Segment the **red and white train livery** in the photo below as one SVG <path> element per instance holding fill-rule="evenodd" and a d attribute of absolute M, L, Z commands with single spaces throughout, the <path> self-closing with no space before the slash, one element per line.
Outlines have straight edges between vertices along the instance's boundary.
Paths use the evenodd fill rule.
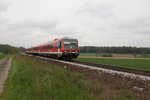
<path fill-rule="evenodd" d="M 73 58 L 77 58 L 79 54 L 79 50 L 78 41 L 77 39 L 70 38 L 64 37 L 66 38 L 56 39 L 53 41 L 51 41 L 46 43 L 40 44 L 40 45 L 29 48 L 28 48 L 24 51 L 29 54 L 34 54 L 38 55 L 51 56 L 49 57 L 64 59 L 69 60 Z"/>

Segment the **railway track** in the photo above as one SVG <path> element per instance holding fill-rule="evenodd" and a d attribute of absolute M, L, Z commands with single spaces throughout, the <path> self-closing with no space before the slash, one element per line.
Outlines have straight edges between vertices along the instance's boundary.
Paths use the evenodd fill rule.
<path fill-rule="evenodd" d="M 103 68 L 114 70 L 125 72 L 133 73 L 136 74 L 143 75 L 150 76 L 150 71 L 147 70 L 143 70 L 130 68 L 121 67 L 108 65 L 95 63 L 86 62 L 76 61 L 72 61 L 76 63 L 83 64 L 93 66 Z"/>
<path fill-rule="evenodd" d="M 60 63 L 71 65 L 79 67 L 88 68 L 88 69 L 101 71 L 112 74 L 116 74 L 121 75 L 125 77 L 128 77 L 133 79 L 133 78 L 137 79 L 137 78 L 141 80 L 145 80 L 150 81 L 150 71 L 145 70 L 141 70 L 129 68 L 125 68 L 121 67 L 113 66 L 101 64 L 93 63 L 86 62 L 76 61 L 72 60 L 74 61 L 66 61 L 54 59 L 51 58 L 38 56 L 21 53 L 24 55 L 33 56 L 41 59 L 54 61 L 55 63 L 59 62 Z"/>

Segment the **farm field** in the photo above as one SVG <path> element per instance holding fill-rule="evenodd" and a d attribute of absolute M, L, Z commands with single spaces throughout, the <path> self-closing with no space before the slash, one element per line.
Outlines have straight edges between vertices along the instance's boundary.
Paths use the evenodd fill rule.
<path fill-rule="evenodd" d="M 112 53 L 113 57 L 119 57 L 130 58 L 134 58 L 134 54 L 118 54 Z M 96 56 L 96 53 L 80 53 L 79 57 L 97 57 Z M 147 54 L 143 57 L 143 55 L 139 54 L 137 54 L 136 57 L 137 58 L 150 58 L 150 54 Z M 102 57 L 102 54 L 101 54 L 97 56 L 98 57 Z"/>
<path fill-rule="evenodd" d="M 43 100 L 107 100 L 138 100 L 138 98 L 139 94 L 131 91 L 127 89 L 122 89 L 120 87 L 119 89 L 117 85 L 113 85 L 105 84 L 99 80 L 89 78 L 86 74 L 73 73 L 68 70 L 47 62 L 46 61 L 42 61 L 38 59 L 20 55 L 15 55 L 17 56 L 13 56 L 12 65 L 10 72 L 4 86 L 4 90 L 2 94 L 0 94 L 0 100 L 36 100 L 34 99 Z"/>
<path fill-rule="evenodd" d="M 95 58 L 96 54 L 94 53 L 80 53 L 79 57 L 80 56 L 94 56 Z"/>
<path fill-rule="evenodd" d="M 150 60 L 140 59 L 108 59 L 104 58 L 106 59 L 102 58 L 77 58 L 76 60 L 80 61 L 89 62 L 98 63 L 102 64 L 111 65 L 123 67 L 133 68 L 137 69 L 150 70 Z"/>
<path fill-rule="evenodd" d="M 144 57 L 140 57 L 143 58 L 150 58 L 150 54 L 148 54 Z"/>

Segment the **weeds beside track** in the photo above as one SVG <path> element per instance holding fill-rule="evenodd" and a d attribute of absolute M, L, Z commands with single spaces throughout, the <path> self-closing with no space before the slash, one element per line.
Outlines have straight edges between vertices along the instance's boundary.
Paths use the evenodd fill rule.
<path fill-rule="evenodd" d="M 70 72 L 71 71 L 66 68 L 62 68 L 57 65 L 43 61 L 40 60 L 36 58 L 19 55 L 13 57 L 13 61 L 11 69 L 7 80 L 5 84 L 5 88 L 3 93 L 0 96 L 1 100 L 8 100 L 12 99 L 17 100 L 65 100 L 98 100 L 102 99 L 107 100 L 105 99 L 124 100 L 134 100 L 140 99 L 140 94 L 127 89 L 121 89 L 119 86 L 110 84 L 106 84 L 96 79 L 92 79 L 86 74 L 82 74 Z"/>

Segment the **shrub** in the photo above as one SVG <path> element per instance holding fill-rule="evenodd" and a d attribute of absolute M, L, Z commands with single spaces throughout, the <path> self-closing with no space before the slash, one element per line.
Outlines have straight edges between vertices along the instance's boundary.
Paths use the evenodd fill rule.
<path fill-rule="evenodd" d="M 104 54 L 101 56 L 106 57 L 113 57 L 113 55 L 111 54 Z"/>

